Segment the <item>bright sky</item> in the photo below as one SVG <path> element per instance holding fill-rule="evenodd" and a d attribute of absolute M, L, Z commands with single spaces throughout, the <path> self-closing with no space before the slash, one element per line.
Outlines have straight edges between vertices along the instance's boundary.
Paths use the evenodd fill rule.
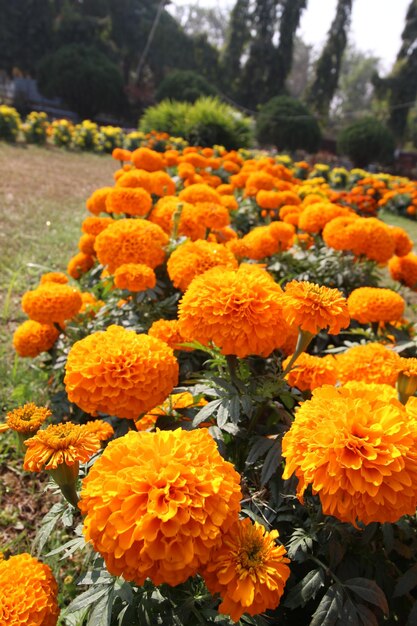
<path fill-rule="evenodd" d="M 399 48 L 406 12 L 411 0 L 353 0 L 353 6 L 350 36 L 350 41 L 355 44 L 357 48 L 365 52 L 373 53 L 381 59 L 383 70 L 390 70 Z M 319 49 L 324 41 L 334 16 L 337 0 L 308 0 L 307 8 L 304 12 L 298 33 L 302 36 L 305 42 L 313 45 Z M 234 0 L 175 0 L 171 0 L 173 4 L 180 5 L 197 3 L 201 6 L 213 7 L 220 6 L 233 6 Z"/>

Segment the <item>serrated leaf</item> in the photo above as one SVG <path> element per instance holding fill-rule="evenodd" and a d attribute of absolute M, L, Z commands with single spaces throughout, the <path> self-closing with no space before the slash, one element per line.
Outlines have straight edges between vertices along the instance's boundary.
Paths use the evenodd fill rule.
<path fill-rule="evenodd" d="M 253 410 L 252 400 L 249 396 L 245 395 L 241 395 L 240 398 L 240 405 L 241 403 L 243 413 L 248 417 L 251 417 Z"/>
<path fill-rule="evenodd" d="M 385 594 L 375 581 L 360 577 L 348 579 L 345 583 L 345 587 L 349 589 L 358 596 L 368 602 L 378 607 L 386 614 L 389 612 L 387 600 Z"/>
<path fill-rule="evenodd" d="M 270 449 L 274 445 L 274 440 L 266 437 L 257 437 L 249 452 L 248 456 L 246 460 L 246 465 L 252 465 Z"/>
<path fill-rule="evenodd" d="M 358 616 L 357 609 L 355 605 L 350 598 L 347 598 L 344 603 L 342 608 L 341 617 L 341 623 L 345 626 L 361 626 L 361 624 Z"/>
<path fill-rule="evenodd" d="M 95 590 L 91 588 L 84 592 L 79 596 L 73 600 L 67 608 L 66 613 L 70 614 L 90 606 L 96 602 L 101 598 L 108 595 L 111 591 L 111 586 L 106 586 L 99 589 Z"/>
<path fill-rule="evenodd" d="M 44 517 L 39 530 L 33 542 L 33 550 L 39 555 L 47 542 L 54 528 L 61 518 L 65 508 L 65 503 L 56 503 Z"/>
<path fill-rule="evenodd" d="M 114 601 L 114 596 L 113 589 L 110 588 L 107 594 L 102 597 L 93 607 L 88 619 L 87 626 L 110 626 L 111 622 L 113 601 Z"/>
<path fill-rule="evenodd" d="M 240 403 L 239 398 L 236 394 L 235 396 L 231 397 L 230 401 L 229 410 L 229 414 L 230 418 L 234 423 L 238 423 L 240 419 Z"/>
<path fill-rule="evenodd" d="M 83 549 L 86 545 L 84 537 L 77 537 L 77 538 L 70 540 L 64 544 L 44 555 L 47 557 L 58 554 L 62 552 L 66 553 L 59 559 L 61 560 L 65 558 L 72 554 L 79 549 Z"/>
<path fill-rule="evenodd" d="M 291 589 L 284 603 L 284 605 L 291 609 L 294 609 L 300 606 L 304 606 L 310 599 L 314 598 L 319 589 L 324 585 L 325 576 L 322 569 L 314 569 L 307 574 L 302 580 Z"/>
<path fill-rule="evenodd" d="M 81 626 L 85 623 L 85 619 L 89 611 L 88 607 L 72 613 L 68 615 L 61 613 L 61 619 L 63 619 L 66 626 Z"/>
<path fill-rule="evenodd" d="M 218 427 L 223 428 L 226 424 L 228 422 L 229 414 L 229 401 L 224 399 L 223 399 L 220 404 L 218 408 L 216 419 Z"/>
<path fill-rule="evenodd" d="M 414 564 L 411 568 L 406 571 L 398 580 L 396 586 L 394 590 L 393 597 L 397 597 L 402 596 L 408 593 L 412 589 L 417 586 L 417 564 Z"/>
<path fill-rule="evenodd" d="M 303 528 L 298 528 L 293 531 L 290 540 L 288 544 L 288 556 L 294 560 L 298 560 L 297 554 L 300 550 L 304 555 L 310 552 L 313 545 L 313 539 L 306 532 Z"/>
<path fill-rule="evenodd" d="M 221 405 L 222 401 L 221 399 L 217 399 L 210 402 L 201 409 L 193 419 L 193 425 L 195 428 L 212 416 L 213 414 L 218 408 Z"/>
<path fill-rule="evenodd" d="M 281 438 L 275 439 L 273 445 L 270 449 L 266 456 L 262 469 L 261 476 L 261 484 L 264 485 L 269 481 L 273 474 L 277 472 L 282 458 L 282 453 Z"/>
<path fill-rule="evenodd" d="M 334 626 L 341 615 L 343 603 L 343 595 L 341 590 L 335 585 L 332 585 L 327 591 L 323 597 L 313 616 L 309 626 Z"/>

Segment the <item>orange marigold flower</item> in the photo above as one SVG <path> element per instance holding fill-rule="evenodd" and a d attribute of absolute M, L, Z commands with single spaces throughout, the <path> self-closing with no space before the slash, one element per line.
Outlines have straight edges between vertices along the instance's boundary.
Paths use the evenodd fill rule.
<path fill-rule="evenodd" d="M 350 319 L 345 298 L 339 290 L 330 288 L 305 281 L 293 281 L 286 285 L 283 301 L 285 319 L 289 325 L 296 325 L 302 330 L 316 335 L 321 329 L 326 330 L 331 334 L 337 334 L 349 325 Z"/>
<path fill-rule="evenodd" d="M 139 419 L 135 421 L 136 430 L 140 431 L 147 430 L 154 427 L 159 417 L 164 416 L 172 416 L 176 417 L 181 415 L 180 413 L 181 409 L 204 406 L 208 402 L 203 399 L 196 401 L 190 392 L 182 392 L 180 393 L 171 395 L 160 405 L 154 408 Z"/>
<path fill-rule="evenodd" d="M 94 257 L 91 256 L 82 252 L 79 252 L 70 259 L 67 266 L 67 271 L 70 276 L 76 280 L 78 280 L 81 276 L 89 271 L 94 265 L 95 261 Z"/>
<path fill-rule="evenodd" d="M 144 264 L 154 268 L 163 263 L 165 256 L 164 246 L 168 243 L 168 237 L 159 226 L 143 219 L 131 219 L 125 218 L 116 221 L 97 236 L 95 244 L 96 251 L 99 262 L 107 266 L 112 274 L 121 264 L 134 263 Z"/>
<path fill-rule="evenodd" d="M 278 209 L 282 204 L 282 196 L 280 192 L 269 190 L 262 189 L 257 192 L 256 197 L 256 201 L 259 206 L 264 209 Z"/>
<path fill-rule="evenodd" d="M 323 230 L 324 226 L 334 218 L 348 215 L 352 212 L 348 209 L 328 202 L 317 202 L 306 207 L 300 214 L 298 224 L 301 229 L 309 233 L 317 233 Z"/>
<path fill-rule="evenodd" d="M 150 193 L 143 188 L 121 187 L 116 187 L 108 194 L 106 202 L 106 211 L 110 213 L 120 214 L 124 214 L 132 216 L 146 216 L 149 212 L 152 206 L 152 199 Z"/>
<path fill-rule="evenodd" d="M 213 440 L 206 429 L 187 431 L 178 429 L 173 431 L 145 432 L 132 432 L 109 443 L 103 454 L 94 464 L 84 482 L 79 506 L 84 516 L 84 533 L 86 538 L 102 556 L 110 573 L 141 586 L 149 577 L 156 586 L 165 583 L 174 586 L 183 582 L 198 571 L 209 560 L 212 549 L 237 518 L 241 495 L 239 483 L 240 477 L 231 464 L 221 457 Z"/>
<path fill-rule="evenodd" d="M 323 238 L 326 244 L 336 249 L 343 250 L 351 250 L 357 257 L 362 255 L 381 264 L 385 263 L 394 255 L 395 243 L 394 237 L 391 233 L 390 228 L 377 218 L 357 218 L 348 216 L 346 217 L 340 217 L 330 221 L 324 228 L 323 233 Z"/>
<path fill-rule="evenodd" d="M 400 320 L 404 313 L 405 305 L 405 301 L 398 293 L 386 288 L 361 287 L 352 291 L 347 300 L 350 317 L 362 324 L 367 324 L 375 322 L 392 322 Z"/>
<path fill-rule="evenodd" d="M 285 377 L 290 386 L 300 389 L 301 391 L 312 390 L 325 384 L 331 385 L 335 385 L 338 379 L 336 359 L 330 355 L 323 357 L 314 356 L 304 352 L 297 359 L 293 367 Z M 291 357 L 288 357 L 282 364 L 284 371 Z"/>
<path fill-rule="evenodd" d="M 34 290 L 26 292 L 23 296 L 22 301 L 22 309 L 30 318 L 42 324 L 61 323 L 75 316 L 80 310 L 82 303 L 81 295 L 79 291 L 70 286 L 52 282 L 48 282 L 39 286 Z"/>
<path fill-rule="evenodd" d="M 164 400 L 178 381 L 178 364 L 170 347 L 162 341 L 153 337 L 112 325 L 105 332 L 98 331 L 73 344 L 68 356 L 64 381 L 69 399 L 86 412 L 95 415 L 99 412 L 132 419 L 137 417 Z"/>
<path fill-rule="evenodd" d="M 227 249 L 224 245 L 210 242 L 203 240 L 199 240 L 194 242 L 186 242 L 177 248 L 172 254 L 168 261 L 167 266 L 168 273 L 174 285 L 182 291 L 186 290 L 194 277 L 203 273 L 212 267 L 221 266 L 236 270 L 238 264 L 236 259 L 232 252 Z"/>
<path fill-rule="evenodd" d="M 24 463 L 24 469 L 27 471 L 38 472 L 44 469 L 49 470 L 55 469 L 60 465 L 64 464 L 68 466 L 72 466 L 79 462 L 86 462 L 100 449 L 100 442 L 98 436 L 94 433 L 90 432 L 83 426 L 67 422 L 55 425 L 49 425 L 45 430 L 40 430 L 32 437 L 24 442 L 27 447 Z"/>
<path fill-rule="evenodd" d="M 394 254 L 399 257 L 403 257 L 407 255 L 412 251 L 413 247 L 413 242 L 406 231 L 402 228 L 397 226 L 391 226 L 390 229 L 391 234 L 394 238 L 395 246 Z"/>
<path fill-rule="evenodd" d="M 179 195 L 180 200 L 191 204 L 195 204 L 201 202 L 205 202 L 217 204 L 221 204 L 221 197 L 214 189 L 207 185 L 203 183 L 197 183 L 189 186 L 185 189 L 180 192 Z"/>
<path fill-rule="evenodd" d="M 161 154 L 148 148 L 142 147 L 133 151 L 131 155 L 131 159 L 137 169 L 142 169 L 148 172 L 154 172 L 159 170 L 163 170 L 165 166 L 163 158 Z"/>
<path fill-rule="evenodd" d="M 244 256 L 251 259 L 259 260 L 288 249 L 292 246 L 294 238 L 295 229 L 292 225 L 281 222 L 273 222 L 266 226 L 260 226 L 255 228 L 242 238 L 238 245 L 243 247 Z"/>
<path fill-rule="evenodd" d="M 49 272 L 44 274 L 43 274 L 40 279 L 40 284 L 43 284 L 49 282 L 53 282 L 63 284 L 67 284 L 68 282 L 68 278 L 64 273 L 60 272 Z"/>
<path fill-rule="evenodd" d="M 182 348 L 180 345 L 186 341 L 180 332 L 178 320 L 166 320 L 162 319 L 154 322 L 148 330 L 149 335 L 163 341 L 167 344 L 174 350 L 180 350 L 189 351 L 189 348 Z"/>
<path fill-rule="evenodd" d="M 206 228 L 215 229 L 224 228 L 230 224 L 230 215 L 228 209 L 222 204 L 210 202 L 202 202 L 200 203 L 196 203 L 196 208 L 201 215 L 201 218 Z"/>
<path fill-rule="evenodd" d="M 350 348 L 343 353 L 337 354 L 336 359 L 339 379 L 343 383 L 350 381 L 363 381 L 369 383 L 379 383 L 394 386 L 397 380 L 400 362 L 400 356 L 389 347 L 376 342 L 371 343 L 354 346 Z"/>
<path fill-rule="evenodd" d="M 51 411 L 45 407 L 39 407 L 31 402 L 11 411 L 6 414 L 6 421 L 8 428 L 24 435 L 31 435 L 35 434 L 46 420 L 46 419 L 52 415 Z"/>
<path fill-rule="evenodd" d="M 17 353 L 21 357 L 29 357 L 34 358 L 43 352 L 47 352 L 52 348 L 59 336 L 59 332 L 53 324 L 41 323 L 31 320 L 27 320 L 20 325 L 15 331 L 13 335 L 13 346 Z"/>
<path fill-rule="evenodd" d="M 271 175 L 266 172 L 260 171 L 258 172 L 254 172 L 250 174 L 246 181 L 245 188 L 245 196 L 256 196 L 259 190 L 265 190 L 269 191 L 274 189 L 275 185 L 275 178 Z"/>
<path fill-rule="evenodd" d="M 389 264 L 389 270 L 392 278 L 413 289 L 417 288 L 417 255 L 410 253 L 401 257 L 395 256 L 390 259 Z"/>
<path fill-rule="evenodd" d="M 91 196 L 87 199 L 86 206 L 88 210 L 92 213 L 97 216 L 102 212 L 106 212 L 106 201 L 107 195 L 114 189 L 108 185 L 107 187 L 100 188 L 94 191 Z"/>
<path fill-rule="evenodd" d="M 57 600 L 58 594 L 58 586 L 49 566 L 42 563 L 27 553 L 23 553 L 19 555 L 12 556 L 8 559 L 0 559 L 0 626 L 56 626 L 60 611 Z"/>
<path fill-rule="evenodd" d="M 283 456 L 287 459 L 283 478 L 289 478 L 294 472 L 299 480 L 297 495 L 301 501 L 307 485 L 311 484 L 313 493 L 319 495 L 324 514 L 334 516 L 344 522 L 368 524 L 372 522 L 395 522 L 404 514 L 414 515 L 417 504 L 417 421 L 408 415 L 405 408 L 395 397 L 395 391 L 388 386 L 355 382 L 338 388 L 327 385 L 315 390 L 311 400 L 304 402 L 297 411 L 295 419 L 290 429 L 283 438 Z"/>
<path fill-rule="evenodd" d="M 94 434 L 98 438 L 100 442 L 105 441 L 113 437 L 114 433 L 113 427 L 107 422 L 103 420 L 99 419 L 100 420 L 93 420 L 86 423 L 83 428 L 90 433 Z"/>
<path fill-rule="evenodd" d="M 125 173 L 117 179 L 116 187 L 131 188 L 142 188 L 151 193 L 151 178 L 150 173 L 142 169 L 135 169 Z"/>
<path fill-rule="evenodd" d="M 99 234 L 110 225 L 114 223 L 113 218 L 109 217 L 88 217 L 83 220 L 81 228 L 84 233 L 95 236 L 95 237 Z"/>
<path fill-rule="evenodd" d="M 283 294 L 281 289 L 264 269 L 258 266 L 243 264 L 236 270 L 215 267 L 194 279 L 181 300 L 179 306 L 180 331 L 188 340 L 196 340 L 206 345 L 213 341 L 221 350 L 223 354 L 233 354 L 243 358 L 251 354 L 266 356 L 285 342 L 288 331 L 283 316 L 282 302 Z"/>
<path fill-rule="evenodd" d="M 222 195 L 221 197 L 221 201 L 222 205 L 228 209 L 228 211 L 233 211 L 238 209 L 239 205 L 234 195 Z"/>
<path fill-rule="evenodd" d="M 223 535 L 221 544 L 213 550 L 208 564 L 203 570 L 203 575 L 207 588 L 212 594 L 219 593 L 222 599 L 219 610 L 222 614 L 230 615 L 233 621 L 237 622 L 244 613 L 251 615 L 258 615 L 268 609 L 273 609 L 278 606 L 284 591 L 285 584 L 290 575 L 289 560 L 286 556 L 286 551 L 284 547 L 275 543 L 278 536 L 278 530 L 267 532 L 264 526 L 256 522 L 252 522 L 248 518 L 238 521 Z"/>
<path fill-rule="evenodd" d="M 151 173 L 151 193 L 161 197 L 174 195 L 176 190 L 176 186 L 174 181 L 165 171 L 161 171 Z"/>
<path fill-rule="evenodd" d="M 124 289 L 134 292 L 138 292 L 153 288 L 156 284 L 156 276 L 154 270 L 145 264 L 128 263 L 120 266 L 114 271 L 114 283 L 117 288 Z"/>
<path fill-rule="evenodd" d="M 131 151 L 129 150 L 119 148 L 115 148 L 112 152 L 112 158 L 116 160 L 123 161 L 130 161 L 131 159 Z"/>
<path fill-rule="evenodd" d="M 95 257 L 94 241 L 95 243 L 95 235 L 83 234 L 80 238 L 78 243 L 78 247 L 81 252 L 91 257 Z"/>

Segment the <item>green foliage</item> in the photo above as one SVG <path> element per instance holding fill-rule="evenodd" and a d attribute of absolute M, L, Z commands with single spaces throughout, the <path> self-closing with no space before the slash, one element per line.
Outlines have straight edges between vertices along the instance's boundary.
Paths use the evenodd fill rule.
<path fill-rule="evenodd" d="M 13 108 L 6 105 L 0 105 L 0 139 L 5 140 L 11 142 L 15 142 L 17 138 L 21 124 L 21 120 L 19 115 L 17 111 Z"/>
<path fill-rule="evenodd" d="M 285 0 L 280 21 L 280 33 L 279 42 L 275 56 L 275 62 L 273 66 L 270 78 L 273 88 L 274 93 L 278 95 L 284 91 L 286 80 L 289 75 L 292 66 L 295 37 L 296 32 L 300 22 L 302 12 L 306 8 L 307 0 Z"/>
<path fill-rule="evenodd" d="M 222 145 L 228 149 L 233 149 L 250 146 L 251 136 L 251 121 L 236 110 L 215 98 L 199 98 L 193 105 L 186 103 L 173 102 L 166 100 L 155 106 L 148 108 L 139 123 L 139 129 L 143 132 L 154 130 L 166 132 L 174 136 L 180 136 L 193 145 L 209 146 L 214 145 Z"/>
<path fill-rule="evenodd" d="M 303 149 L 313 153 L 318 149 L 321 138 L 321 131 L 317 121 L 304 104 L 288 96 L 277 96 L 268 101 L 260 110 L 256 122 L 256 134 L 260 143 L 264 145 L 274 145 L 281 150 L 290 150 Z"/>
<path fill-rule="evenodd" d="M 158 101 L 169 99 L 177 101 L 194 103 L 199 98 L 205 96 L 214 96 L 216 91 L 201 75 L 196 72 L 188 70 L 177 70 L 166 76 L 160 84 L 157 90 L 156 97 Z"/>
<path fill-rule="evenodd" d="M 338 153 L 347 154 L 356 167 L 363 167 L 370 163 L 375 161 L 379 163 L 388 163 L 392 161 L 395 147 L 395 142 L 392 133 L 380 122 L 375 118 L 368 116 L 355 122 L 343 130 L 338 137 Z"/>
<path fill-rule="evenodd" d="M 119 112 L 124 103 L 122 78 L 117 66 L 108 60 L 106 56 L 94 48 L 78 44 L 72 44 L 60 48 L 56 53 L 46 56 L 39 65 L 38 72 L 39 89 L 48 97 L 53 97 L 57 96 L 63 99 L 66 104 L 82 118 L 92 118 L 100 112 L 106 113 Z"/>

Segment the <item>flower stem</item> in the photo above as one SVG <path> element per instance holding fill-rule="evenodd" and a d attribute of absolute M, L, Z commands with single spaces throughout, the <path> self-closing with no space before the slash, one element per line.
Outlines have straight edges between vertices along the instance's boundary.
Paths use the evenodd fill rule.
<path fill-rule="evenodd" d="M 295 362 L 298 358 L 307 348 L 311 342 L 315 335 L 307 331 L 303 331 L 302 329 L 299 329 L 299 332 L 296 347 L 294 353 L 291 358 L 284 371 L 282 372 L 281 377 L 282 379 L 290 371 Z"/>
<path fill-rule="evenodd" d="M 237 375 L 238 363 L 238 358 L 234 355 L 226 355 L 226 360 L 231 380 L 231 381 L 237 388 L 239 383 L 239 379 Z"/>

